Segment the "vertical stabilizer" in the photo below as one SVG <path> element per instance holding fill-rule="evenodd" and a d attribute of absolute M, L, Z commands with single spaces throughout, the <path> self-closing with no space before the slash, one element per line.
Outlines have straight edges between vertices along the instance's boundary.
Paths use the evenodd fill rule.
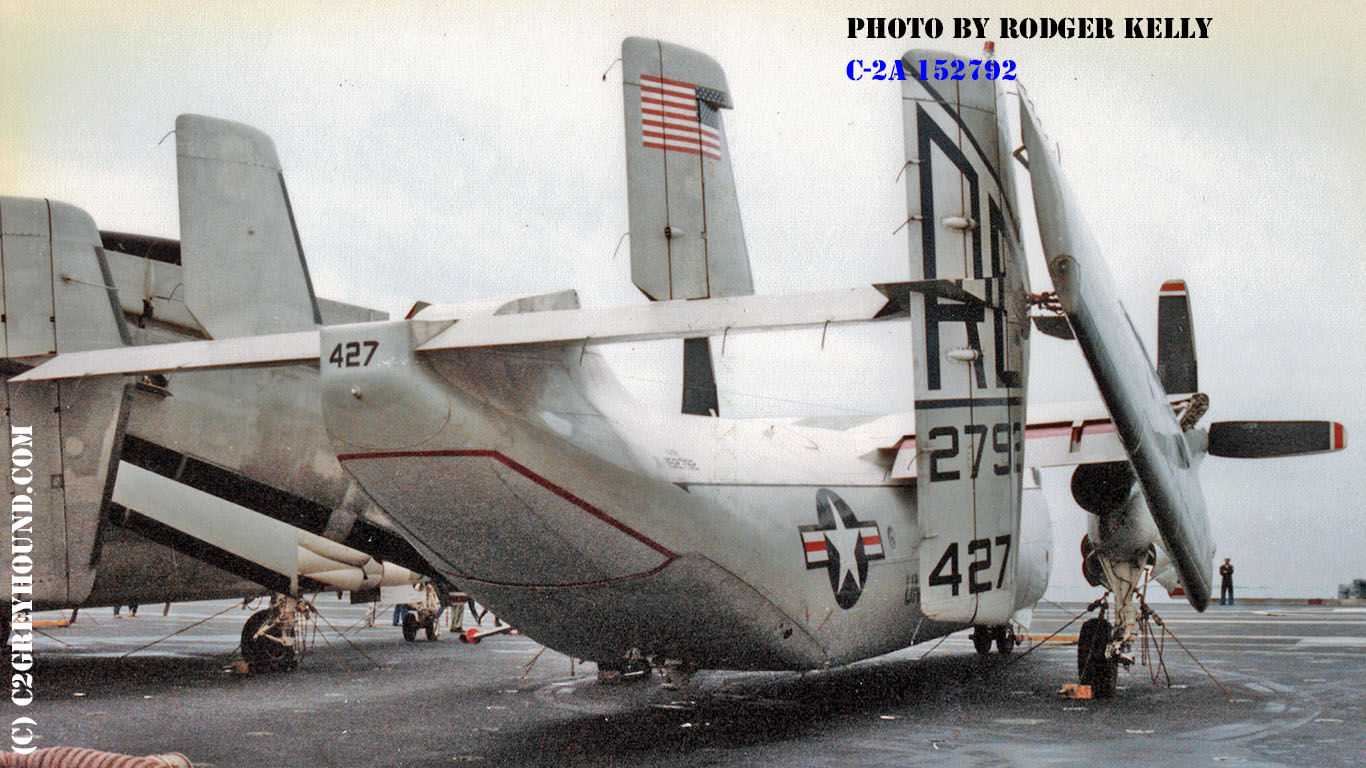
<path fill-rule="evenodd" d="M 752 295 L 753 286 L 721 110 L 733 106 L 723 70 L 713 59 L 697 51 L 651 39 L 627 38 L 622 47 L 632 282 L 653 301 Z M 708 338 L 685 340 L 682 412 L 700 415 L 718 415 L 719 406 Z"/>
<path fill-rule="evenodd" d="M 0 357 L 18 358 L 117 347 L 128 343 L 128 332 L 97 228 L 87 212 L 61 202 L 38 199 L 4 197 L 0 199 L 0 274 L 3 278 L 0 293 Z"/>
<path fill-rule="evenodd" d="M 181 248 L 187 306 L 209 338 L 220 338 L 308 330 L 321 322 L 275 148 L 269 137 L 250 126 L 202 116 L 181 114 L 176 121 Z"/>
<path fill-rule="evenodd" d="M 753 294 L 753 287 L 721 112 L 733 105 L 723 70 L 713 59 L 696 51 L 651 39 L 627 38 L 622 45 L 632 280 L 653 300 L 706 298 Z"/>
<path fill-rule="evenodd" d="M 910 269 L 912 281 L 960 281 L 963 291 L 921 290 L 911 295 L 910 315 L 916 326 L 914 342 L 918 517 L 922 540 L 918 551 L 920 602 L 925 615 L 941 620 L 989 625 L 1005 625 L 1015 605 L 1015 563 L 1019 556 L 1022 458 L 1028 323 L 1026 312 L 1027 282 L 1009 182 L 1010 151 L 999 119 L 996 83 L 988 81 L 907 81 L 902 92 L 905 143 Z M 921 58 L 956 60 L 948 53 L 911 51 L 903 56 L 908 70 Z"/>
<path fill-rule="evenodd" d="M 1170 394 L 1186 394 L 1198 392 L 1198 376 L 1190 301 L 1186 283 L 1182 280 L 1168 280 L 1161 286 L 1158 302 L 1158 351 L 1157 372 L 1166 392 Z"/>

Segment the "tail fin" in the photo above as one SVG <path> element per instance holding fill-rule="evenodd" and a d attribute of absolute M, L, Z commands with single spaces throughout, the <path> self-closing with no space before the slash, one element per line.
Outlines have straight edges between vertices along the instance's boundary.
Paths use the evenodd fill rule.
<path fill-rule="evenodd" d="M 719 110 L 733 107 L 724 73 L 714 60 L 699 52 L 660 41 L 633 37 L 622 42 L 632 281 L 652 300 L 708 298 L 753 294 L 753 286 L 723 123 Z"/>
<path fill-rule="evenodd" d="M 181 115 L 176 119 L 177 153 L 182 260 L 188 308 L 210 338 L 218 338 L 309 330 L 322 322 L 303 254 L 275 148 L 270 138 L 252 127 L 199 115 Z"/>
<path fill-rule="evenodd" d="M 15 526 L 20 526 L 23 513 L 41 512 L 42 521 L 27 534 L 42 557 L 34 557 L 30 600 L 77 605 L 90 593 L 99 538 L 98 507 L 85 502 L 101 499 L 106 479 L 105 465 L 117 424 L 125 389 L 120 381 L 96 384 L 52 382 L 13 384 L 15 375 L 42 357 L 106 350 L 116 356 L 128 342 L 128 331 L 96 224 L 85 211 L 53 200 L 4 197 L 0 199 L 0 268 L 3 278 L 0 299 L 0 373 L 5 381 L 0 428 L 8 435 L 0 452 L 0 462 L 14 466 L 19 479 L 22 467 L 31 467 L 26 495 L 12 496 Z M 9 557 L 12 545 L 8 538 L 0 544 L 0 557 Z M 0 598 L 9 599 L 10 586 L 0 587 Z M 40 466 L 42 483 L 33 479 Z"/>
<path fill-rule="evenodd" d="M 1000 121 L 996 83 L 987 81 L 937 82 L 907 80 L 902 88 L 911 279 L 931 285 L 954 282 L 985 288 L 977 293 L 928 290 L 911 292 L 910 316 L 916 329 L 913 344 L 919 526 L 923 542 L 919 557 L 920 608 L 930 618 L 987 625 L 1005 625 L 1014 610 L 1021 511 L 1027 314 L 1024 263 L 1010 182 L 1010 153 Z M 958 60 L 949 53 L 910 51 L 903 58 L 908 67 L 920 58 Z"/>
<path fill-rule="evenodd" d="M 115 347 L 128 343 L 128 333 L 96 225 L 85 211 L 63 203 L 41 199 L 0 197 L 0 261 L 3 265 L 3 294 L 0 298 L 0 325 L 4 328 L 0 344 L 0 358 L 19 358 Z"/>
<path fill-rule="evenodd" d="M 753 294 L 753 285 L 723 123 L 719 109 L 733 107 L 724 73 L 714 60 L 700 52 L 651 39 L 627 38 L 622 45 L 632 280 L 652 300 L 715 298 Z M 708 338 L 685 339 L 682 412 L 697 415 L 719 415 L 719 404 Z"/>
<path fill-rule="evenodd" d="M 1158 302 L 1158 329 L 1157 372 L 1167 394 L 1185 394 L 1198 392 L 1198 380 L 1192 317 L 1188 290 L 1184 280 L 1168 280 L 1161 286 Z"/>

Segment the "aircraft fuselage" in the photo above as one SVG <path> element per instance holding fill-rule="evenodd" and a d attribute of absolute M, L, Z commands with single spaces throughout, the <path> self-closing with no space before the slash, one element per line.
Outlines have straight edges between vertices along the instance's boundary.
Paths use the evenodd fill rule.
<path fill-rule="evenodd" d="M 347 470 L 464 589 L 527 634 L 562 651 L 587 659 L 608 660 L 632 653 L 712 668 L 801 669 L 844 663 L 895 650 L 966 626 L 929 620 L 920 610 L 917 584 L 919 540 L 914 481 L 889 479 L 892 456 L 872 449 L 914 432 L 909 414 L 828 427 L 788 420 L 738 420 L 649 412 L 622 390 L 598 355 L 578 349 L 517 347 L 471 350 L 427 362 L 411 352 L 424 328 L 415 320 L 335 330 L 335 344 L 372 342 L 376 352 L 368 365 L 323 364 L 323 409 L 335 450 Z"/>

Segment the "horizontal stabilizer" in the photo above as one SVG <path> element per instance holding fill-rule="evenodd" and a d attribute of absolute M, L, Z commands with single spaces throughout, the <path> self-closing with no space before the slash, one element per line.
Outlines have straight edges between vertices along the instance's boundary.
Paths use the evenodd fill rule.
<path fill-rule="evenodd" d="M 11 379 L 15 382 L 79 378 L 96 376 L 159 373 L 316 361 L 319 355 L 319 335 L 316 330 L 287 334 L 153 345 L 61 354 L 42 364 Z"/>
<path fill-rule="evenodd" d="M 687 301 L 675 301 L 614 308 L 572 309 L 412 321 L 428 326 L 447 321 L 451 325 L 417 348 L 421 354 L 442 350 L 531 344 L 606 343 L 701 337 L 749 330 L 798 328 L 873 321 L 905 314 L 895 295 L 907 292 L 902 283 L 786 296 L 749 296 Z M 264 366 L 317 361 L 320 355 L 319 331 L 299 332 L 62 354 L 12 379 L 18 381 L 65 379 L 95 376 L 167 373 L 230 367 Z"/>
<path fill-rule="evenodd" d="M 877 286 L 784 296 L 744 296 L 688 301 L 673 301 L 615 308 L 567 310 L 462 319 L 418 348 L 419 353 L 448 349 L 546 343 L 603 343 L 698 337 L 747 330 L 810 327 L 841 323 L 869 321 L 899 313 L 898 304 Z"/>
<path fill-rule="evenodd" d="M 948 300 L 976 307 L 1001 307 L 1000 302 L 992 298 L 993 288 L 1000 282 L 993 279 L 926 279 L 901 283 L 877 284 L 878 288 L 889 297 L 896 299 L 905 309 L 910 307 L 910 294 L 914 293 L 929 297 Z"/>
<path fill-rule="evenodd" d="M 1209 429 L 1209 442 L 1208 451 L 1210 455 L 1233 458 L 1264 458 L 1313 454 L 1342 450 L 1345 446 L 1345 431 L 1342 424 L 1329 421 L 1225 421 L 1212 423 Z"/>

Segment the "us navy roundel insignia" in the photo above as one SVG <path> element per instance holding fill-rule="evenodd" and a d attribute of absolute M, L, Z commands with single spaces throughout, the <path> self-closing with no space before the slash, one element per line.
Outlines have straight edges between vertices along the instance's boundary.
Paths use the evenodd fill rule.
<path fill-rule="evenodd" d="M 817 491 L 816 500 L 818 524 L 799 526 L 807 569 L 826 568 L 837 604 L 843 609 L 850 609 L 861 596 L 868 573 L 868 562 L 885 558 L 879 527 L 876 521 L 859 521 L 845 501 L 831 490 L 822 488 Z"/>

